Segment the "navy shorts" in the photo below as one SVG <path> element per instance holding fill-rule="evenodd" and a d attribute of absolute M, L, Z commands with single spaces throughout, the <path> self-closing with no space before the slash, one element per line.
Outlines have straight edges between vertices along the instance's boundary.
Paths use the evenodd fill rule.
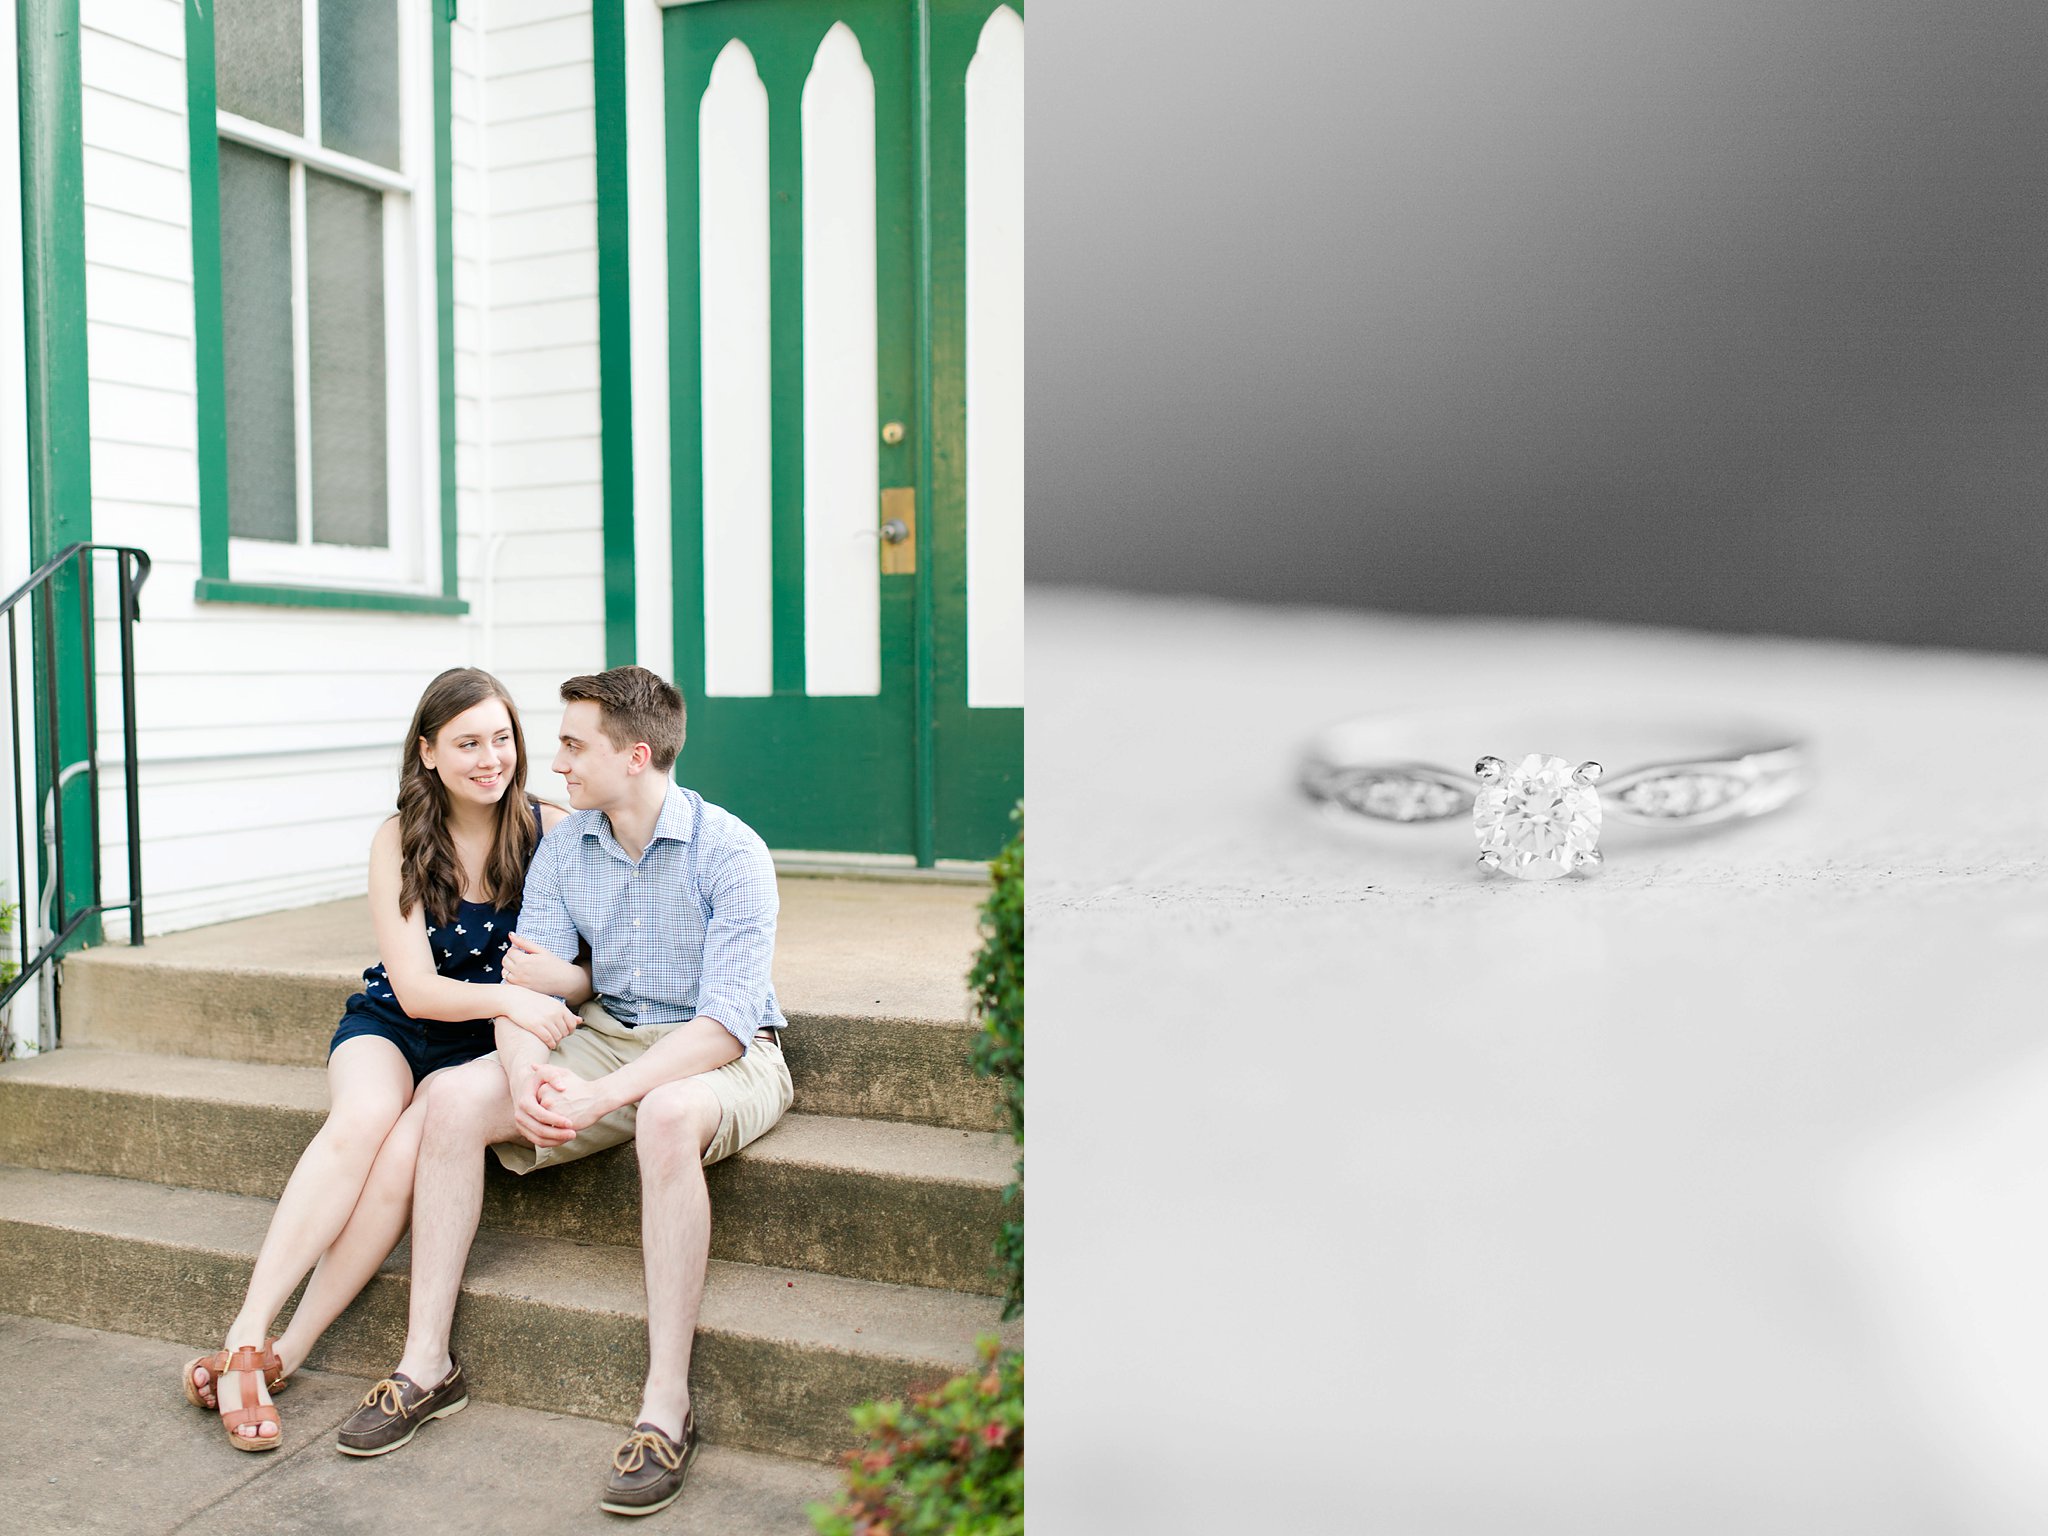
<path fill-rule="evenodd" d="M 495 1049 L 494 1033 L 456 1025 L 435 1025 L 431 1030 L 412 1020 L 396 1021 L 365 1012 L 346 1012 L 330 1042 L 329 1055 L 345 1041 L 362 1036 L 373 1036 L 390 1041 L 404 1056 L 412 1072 L 415 1086 L 433 1071 L 470 1061 Z"/>

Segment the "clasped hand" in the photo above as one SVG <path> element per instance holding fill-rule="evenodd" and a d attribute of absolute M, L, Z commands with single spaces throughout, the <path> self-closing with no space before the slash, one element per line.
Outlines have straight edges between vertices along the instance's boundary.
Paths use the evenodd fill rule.
<path fill-rule="evenodd" d="M 505 955 L 502 965 L 502 977 L 508 983 L 555 996 L 566 996 L 584 980 L 581 968 L 514 932 L 508 936 L 512 947 Z"/>
<path fill-rule="evenodd" d="M 579 1016 L 556 997 L 535 991 L 523 990 L 513 993 L 501 1017 L 534 1035 L 551 1050 L 580 1024 Z"/>
<path fill-rule="evenodd" d="M 608 1112 L 593 1084 L 564 1067 L 548 1063 L 538 1063 L 529 1067 L 513 1104 L 513 1117 L 519 1133 L 536 1147 L 560 1146 Z"/>

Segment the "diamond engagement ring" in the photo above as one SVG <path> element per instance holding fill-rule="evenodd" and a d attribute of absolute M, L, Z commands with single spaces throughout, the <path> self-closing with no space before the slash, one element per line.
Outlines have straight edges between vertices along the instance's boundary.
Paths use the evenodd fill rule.
<path fill-rule="evenodd" d="M 1787 804 L 1807 787 L 1809 764 L 1803 743 L 1782 733 L 1752 726 L 1702 732 L 1696 728 L 1554 722 L 1506 730 L 1447 715 L 1430 719 L 1366 718 L 1334 727 L 1309 745 L 1301 760 L 1300 785 L 1309 798 L 1344 820 L 1365 823 L 1434 823 L 1470 814 L 1482 868 L 1532 881 L 1593 872 L 1600 867 L 1603 823 L 1672 829 L 1714 826 L 1768 813 Z M 1600 746 L 1602 754 L 1640 765 L 1608 772 L 1595 757 L 1531 752 L 1517 759 L 1481 755 L 1467 772 L 1439 765 L 1450 752 L 1426 750 L 1447 740 L 1492 744 L 1505 738 Z"/>

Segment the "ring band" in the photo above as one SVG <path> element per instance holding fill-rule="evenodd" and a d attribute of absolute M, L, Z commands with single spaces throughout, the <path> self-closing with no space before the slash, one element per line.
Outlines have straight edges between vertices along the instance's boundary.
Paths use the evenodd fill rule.
<path fill-rule="evenodd" d="M 1617 736 L 1661 736 L 1683 744 L 1620 772 L 1606 773 L 1599 760 L 1531 753 L 1515 761 L 1484 755 L 1466 772 L 1403 750 L 1428 722 L 1371 716 L 1331 728 L 1308 745 L 1302 756 L 1298 783 L 1308 798 L 1348 821 L 1400 824 L 1433 823 L 1471 815 L 1484 868 L 1534 880 L 1594 871 L 1603 860 L 1597 844 L 1604 820 L 1657 828 L 1693 828 L 1727 823 L 1776 811 L 1807 789 L 1811 768 L 1803 741 L 1783 733 L 1752 726 L 1705 732 L 1693 727 L 1606 726 L 1557 722 L 1542 728 L 1553 742 L 1561 737 L 1588 744 Z M 1468 735 L 1474 727 L 1444 721 L 1436 734 Z M 1486 740 L 1505 734 L 1485 727 Z"/>

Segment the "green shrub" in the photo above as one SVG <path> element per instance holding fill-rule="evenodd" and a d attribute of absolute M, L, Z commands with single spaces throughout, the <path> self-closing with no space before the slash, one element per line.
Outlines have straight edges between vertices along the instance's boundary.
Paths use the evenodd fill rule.
<path fill-rule="evenodd" d="M 808 1512 L 820 1536 L 1021 1536 L 1024 1530 L 1023 1411 L 1023 1362 L 1020 1353 L 1001 1352 L 995 1335 L 977 1341 L 984 1369 L 963 1374 L 905 1404 L 896 1400 L 873 1401 L 852 1411 L 867 1447 L 847 1453 L 847 1485 L 837 1504 L 813 1503 Z"/>
<path fill-rule="evenodd" d="M 975 1012 L 983 1025 L 970 1055 L 975 1072 L 1003 1081 L 1013 1136 L 1021 1149 L 1024 1138 L 1024 858 L 1023 807 L 1012 813 L 1019 830 L 991 864 L 991 889 L 980 914 L 982 944 L 968 976 Z M 1005 1222 L 997 1244 L 996 1269 L 1005 1284 L 1005 1320 L 1021 1314 L 1024 1298 L 1024 1230 L 1021 1218 Z M 1020 1154 L 1016 1180 L 1005 1192 L 1006 1203 L 1017 1204 L 1022 1198 L 1023 1164 Z"/>

